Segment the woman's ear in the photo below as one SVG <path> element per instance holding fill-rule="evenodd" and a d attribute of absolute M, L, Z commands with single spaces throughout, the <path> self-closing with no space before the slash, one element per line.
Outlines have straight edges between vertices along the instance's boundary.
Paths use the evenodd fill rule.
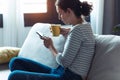
<path fill-rule="evenodd" d="M 67 8 L 67 12 L 70 14 L 73 12 L 70 8 Z"/>

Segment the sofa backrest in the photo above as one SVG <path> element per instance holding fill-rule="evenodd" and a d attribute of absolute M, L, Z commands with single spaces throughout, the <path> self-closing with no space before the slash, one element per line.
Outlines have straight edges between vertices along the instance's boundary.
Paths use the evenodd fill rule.
<path fill-rule="evenodd" d="M 110 35 L 97 35 L 95 36 L 96 40 L 96 44 L 95 55 L 93 59 L 92 65 L 90 71 L 88 75 L 88 80 L 120 80 L 120 36 Z"/>

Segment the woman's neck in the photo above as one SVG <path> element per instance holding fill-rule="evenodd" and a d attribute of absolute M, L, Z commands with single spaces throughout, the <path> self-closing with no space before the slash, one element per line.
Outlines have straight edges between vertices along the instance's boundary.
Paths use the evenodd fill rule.
<path fill-rule="evenodd" d="M 73 25 L 79 24 L 83 24 L 84 22 L 85 21 L 81 18 L 78 18 L 74 19 L 74 20 L 72 24 Z"/>
<path fill-rule="evenodd" d="M 71 14 L 69 18 L 70 20 L 70 24 L 73 25 L 80 24 L 84 23 L 84 17 L 82 16 L 78 17 L 73 13 L 75 12 L 71 12 Z"/>

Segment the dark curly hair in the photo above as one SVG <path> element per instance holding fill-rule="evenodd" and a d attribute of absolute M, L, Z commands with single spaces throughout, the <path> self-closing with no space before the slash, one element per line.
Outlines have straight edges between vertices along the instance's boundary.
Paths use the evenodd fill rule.
<path fill-rule="evenodd" d="M 65 11 L 67 11 L 67 8 L 70 8 L 72 11 L 73 9 L 73 11 L 77 17 L 80 17 L 81 15 L 85 16 L 89 16 L 91 11 L 92 11 L 92 5 L 88 4 L 88 2 L 86 1 L 82 2 L 79 0 L 56 0 L 56 1 L 55 5 L 58 6 Z"/>

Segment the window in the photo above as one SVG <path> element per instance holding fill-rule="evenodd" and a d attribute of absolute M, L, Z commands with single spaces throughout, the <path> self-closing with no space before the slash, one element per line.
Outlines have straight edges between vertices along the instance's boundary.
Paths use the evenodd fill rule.
<path fill-rule="evenodd" d="M 58 21 L 58 17 L 55 6 L 55 1 L 57 0 L 33 0 L 29 1 L 31 0 L 25 0 L 27 1 L 23 0 L 24 1 L 24 5 L 22 5 L 26 7 L 23 7 L 23 8 L 27 7 L 25 8 L 27 9 L 23 9 L 24 13 L 24 23 L 25 27 L 28 27 L 34 25 L 34 24 L 39 22 L 42 23 L 53 23 L 58 24 L 56 23 L 60 24 L 64 24 L 59 20 Z M 32 6 L 35 5 L 34 7 L 29 7 Z M 34 12 L 29 12 L 32 11 Z"/>
<path fill-rule="evenodd" d="M 25 13 L 46 13 L 47 11 L 47 0 L 22 0 L 22 5 L 24 14 Z"/>

